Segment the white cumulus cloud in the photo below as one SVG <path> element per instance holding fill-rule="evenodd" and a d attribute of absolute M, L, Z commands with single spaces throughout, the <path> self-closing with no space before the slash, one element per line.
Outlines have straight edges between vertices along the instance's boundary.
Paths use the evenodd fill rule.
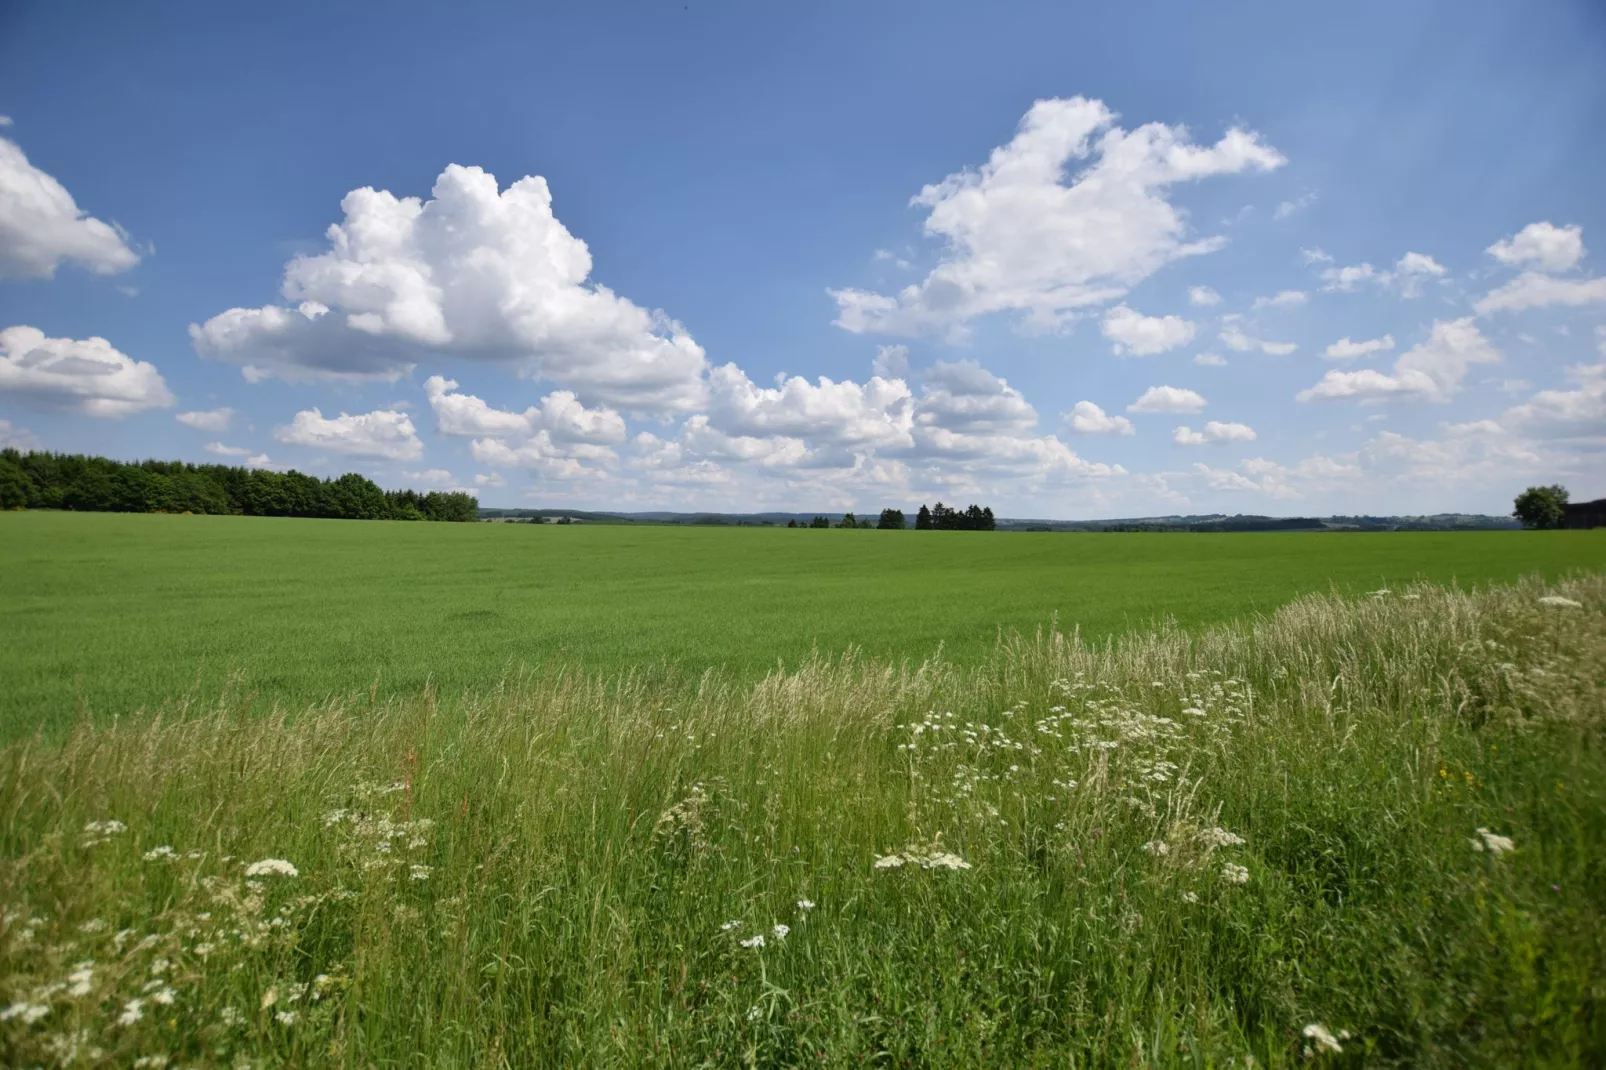
<path fill-rule="evenodd" d="M 529 175 L 500 192 L 495 177 L 478 168 L 451 165 L 438 177 L 428 201 L 363 187 L 342 200 L 343 221 L 328 228 L 329 251 L 289 261 L 280 290 L 288 305 L 230 309 L 191 329 L 193 344 L 202 356 L 243 364 L 249 378 L 400 378 L 426 354 L 448 354 L 511 365 L 523 374 L 551 381 L 589 405 L 602 404 L 656 412 L 691 409 L 703 398 L 704 352 L 682 327 L 662 314 L 645 310 L 591 280 L 590 249 L 556 220 L 546 180 Z"/>
<path fill-rule="evenodd" d="M 946 255 L 924 280 L 891 296 L 853 288 L 830 291 L 839 307 L 838 325 L 847 329 L 911 335 L 957 327 L 977 316 L 1000 311 L 1021 311 L 1035 327 L 1056 327 L 1068 312 L 1121 297 L 1129 287 L 1171 261 L 1221 248 L 1223 238 L 1191 239 L 1184 216 L 1166 198 L 1173 184 L 1213 176 L 1276 168 L 1286 160 L 1252 132 L 1234 127 L 1212 146 L 1194 145 L 1185 129 L 1154 122 L 1129 131 L 1116 125 L 1116 115 L 1100 101 L 1080 98 L 1038 100 L 1025 115 L 1013 140 L 995 150 L 980 170 L 965 170 L 924 188 L 910 203 L 930 209 L 924 225 L 926 235 L 946 241 Z"/>
<path fill-rule="evenodd" d="M 1253 307 L 1257 309 L 1268 307 L 1284 307 L 1302 305 L 1308 301 L 1308 294 L 1303 291 L 1295 290 L 1284 290 L 1271 297 L 1259 297 L 1253 303 Z"/>
<path fill-rule="evenodd" d="M 1396 398 L 1444 403 L 1458 392 L 1470 365 L 1497 363 L 1501 355 L 1478 329 L 1470 317 L 1452 321 L 1435 321 L 1429 339 L 1403 354 L 1396 360 L 1392 374 L 1370 369 L 1347 372 L 1331 370 L 1314 386 L 1298 393 L 1296 399 L 1302 402 L 1351 398 L 1373 402 Z"/>
<path fill-rule="evenodd" d="M 1379 338 L 1356 342 L 1346 336 L 1328 346 L 1323 356 L 1331 360 L 1351 360 L 1367 356 L 1373 353 L 1395 349 L 1395 341 L 1390 333 Z"/>
<path fill-rule="evenodd" d="M 318 407 L 297 412 L 290 424 L 275 428 L 274 437 L 280 442 L 357 456 L 398 460 L 416 460 L 423 455 L 423 445 L 406 413 L 392 410 L 380 410 L 354 415 L 343 413 L 333 418 L 325 418 Z"/>
<path fill-rule="evenodd" d="M 1146 390 L 1140 397 L 1127 407 L 1128 413 L 1195 413 L 1202 411 L 1207 403 L 1204 397 L 1193 390 L 1168 386 L 1154 386 Z"/>
<path fill-rule="evenodd" d="M 28 326 L 16 326 L 0 331 L 0 393 L 48 407 L 64 408 L 99 417 L 117 417 L 149 409 L 171 406 L 175 400 L 155 365 L 128 357 L 99 336 L 81 340 L 46 337 L 42 331 Z"/>
<path fill-rule="evenodd" d="M 1524 272 L 1516 278 L 1482 297 L 1473 307 L 1480 316 L 1500 311 L 1518 311 L 1555 306 L 1575 307 L 1597 303 L 1606 303 L 1606 278 L 1579 280 L 1562 279 L 1535 272 Z"/>
<path fill-rule="evenodd" d="M 1196 307 L 1207 307 L 1216 305 L 1221 303 L 1222 299 L 1219 293 L 1209 286 L 1189 286 L 1188 293 L 1189 302 Z"/>
<path fill-rule="evenodd" d="M 1511 238 L 1499 240 L 1488 248 L 1487 253 L 1503 263 L 1516 266 L 1530 266 L 1542 272 L 1562 272 L 1574 267 L 1587 253 L 1582 241 L 1582 228 L 1577 225 L 1557 227 L 1546 220 L 1529 224 Z"/>
<path fill-rule="evenodd" d="M 1173 315 L 1158 317 L 1145 316 L 1123 304 L 1107 312 L 1102 321 L 1102 333 L 1115 343 L 1113 350 L 1118 356 L 1128 351 L 1135 355 L 1150 355 L 1167 351 L 1190 342 L 1196 333 L 1196 327 L 1192 322 Z"/>
<path fill-rule="evenodd" d="M 0 448 L 12 448 L 20 450 L 29 450 L 37 448 L 38 441 L 35 435 L 27 429 L 15 426 L 8 420 L 0 419 Z"/>
<path fill-rule="evenodd" d="M 585 407 L 568 391 L 555 391 L 541 398 L 539 404 L 518 413 L 496 409 L 477 396 L 455 392 L 459 384 L 436 374 L 426 381 L 425 388 L 440 433 L 457 436 L 485 436 L 516 439 L 530 438 L 544 432 L 557 442 L 620 443 L 627 437 L 625 420 L 612 409 Z"/>
<path fill-rule="evenodd" d="M 202 448 L 207 452 L 218 456 L 244 459 L 243 463 L 248 467 L 268 469 L 277 467 L 266 453 L 254 451 L 250 448 L 229 446 L 219 441 L 212 441 Z"/>
<path fill-rule="evenodd" d="M 1080 434 L 1111 434 L 1128 436 L 1135 434 L 1135 428 L 1131 421 L 1123 416 L 1107 414 L 1102 408 L 1092 401 L 1078 401 L 1071 411 L 1063 415 L 1074 432 Z"/>
<path fill-rule="evenodd" d="M 1297 349 L 1297 343 L 1269 341 L 1251 336 L 1243 328 L 1241 315 L 1233 314 L 1222 317 L 1223 327 L 1217 338 L 1230 349 L 1240 352 L 1247 352 L 1258 350 L 1269 355 L 1280 356 L 1288 355 Z"/>
<path fill-rule="evenodd" d="M 1231 423 L 1215 421 L 1208 421 L 1202 431 L 1195 431 L 1187 425 L 1177 427 L 1173 433 L 1173 440 L 1180 445 L 1194 446 L 1252 441 L 1256 438 L 1256 433 L 1249 426 L 1242 423 Z"/>
<path fill-rule="evenodd" d="M 32 165 L 20 147 L 10 139 L 0 138 L 0 278 L 51 278 L 62 261 L 72 261 L 98 274 L 114 274 L 132 268 L 139 260 L 118 229 L 81 211 L 70 193 L 54 177 Z"/>
<path fill-rule="evenodd" d="M 229 407 L 221 407 L 213 410 L 181 412 L 174 415 L 175 420 L 184 426 L 217 434 L 228 430 L 235 411 Z"/>

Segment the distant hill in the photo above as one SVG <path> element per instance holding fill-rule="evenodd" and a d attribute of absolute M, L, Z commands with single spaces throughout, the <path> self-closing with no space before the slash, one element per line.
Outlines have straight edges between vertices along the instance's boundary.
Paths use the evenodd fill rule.
<path fill-rule="evenodd" d="M 998 531 L 1117 532 L 1125 531 L 1176 532 L 1517 530 L 1521 525 L 1513 518 L 1493 515 L 1448 513 L 1412 516 L 1368 516 L 1278 517 L 1250 514 L 1195 514 L 1074 521 L 1026 518 L 998 518 Z M 580 523 L 706 526 L 785 527 L 790 520 L 803 525 L 817 515 L 829 516 L 834 523 L 843 516 L 837 511 L 738 513 L 653 511 L 624 513 L 561 509 L 479 509 L 480 520 L 554 520 L 565 517 Z M 860 515 L 873 523 L 878 513 Z M 905 510 L 912 527 L 914 510 Z"/>

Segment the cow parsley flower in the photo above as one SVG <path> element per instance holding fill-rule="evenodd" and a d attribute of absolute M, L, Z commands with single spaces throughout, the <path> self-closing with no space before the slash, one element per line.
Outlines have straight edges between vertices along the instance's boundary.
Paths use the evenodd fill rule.
<path fill-rule="evenodd" d="M 1478 838 L 1474 838 L 1469 841 L 1473 849 L 1481 852 L 1486 850 L 1490 853 L 1497 856 L 1515 849 L 1513 838 L 1492 833 L 1488 828 L 1480 827 L 1476 831 Z"/>
<path fill-rule="evenodd" d="M 796 906 L 803 911 L 808 911 L 813 910 L 816 904 L 811 900 L 805 898 L 797 901 Z"/>
<path fill-rule="evenodd" d="M 1312 1023 L 1305 1026 L 1303 1032 L 1305 1038 L 1315 1041 L 1317 1050 L 1335 1053 L 1341 1053 L 1343 1049 L 1338 1040 L 1324 1025 L 1317 1023 Z"/>
<path fill-rule="evenodd" d="M 120 1026 L 130 1026 L 140 1021 L 144 1016 L 143 1008 L 144 1000 L 138 998 L 127 1001 L 117 1020 Z"/>
<path fill-rule="evenodd" d="M 33 1025 L 48 1015 L 50 1011 L 49 1005 L 32 1003 L 27 1001 L 18 1001 L 0 1010 L 0 1021 L 8 1021 L 19 1018 L 25 1025 Z"/>
<path fill-rule="evenodd" d="M 278 1011 L 274 1017 L 279 1024 L 287 1026 L 293 1025 L 298 1020 L 298 1012 L 292 1010 Z"/>
<path fill-rule="evenodd" d="M 245 876 L 250 877 L 257 877 L 271 875 L 290 877 L 295 877 L 299 875 L 296 867 L 287 860 L 270 858 L 251 863 L 245 868 Z"/>
<path fill-rule="evenodd" d="M 749 938 L 740 941 L 740 947 L 753 949 L 765 947 L 766 942 L 763 934 L 757 934 Z"/>
<path fill-rule="evenodd" d="M 900 867 L 904 865 L 905 859 L 900 855 L 895 853 L 893 854 L 876 858 L 874 865 L 874 869 L 887 869 Z"/>
<path fill-rule="evenodd" d="M 89 994 L 93 986 L 93 962 L 85 961 L 76 964 L 71 972 L 67 975 L 68 989 L 68 995 L 74 998 L 81 998 Z"/>
<path fill-rule="evenodd" d="M 722 924 L 720 928 L 722 932 L 729 932 L 741 927 L 742 923 L 740 920 L 731 920 Z"/>
<path fill-rule="evenodd" d="M 1247 868 L 1233 863 L 1227 863 L 1223 866 L 1222 877 L 1226 882 L 1234 884 L 1244 884 L 1248 882 L 1250 875 Z"/>
<path fill-rule="evenodd" d="M 777 940 L 783 940 L 788 936 L 790 929 L 788 925 L 778 923 L 774 925 L 772 930 L 774 935 Z"/>
<path fill-rule="evenodd" d="M 145 852 L 142 857 L 146 862 L 173 861 L 179 857 L 176 851 L 170 845 L 162 845 Z"/>

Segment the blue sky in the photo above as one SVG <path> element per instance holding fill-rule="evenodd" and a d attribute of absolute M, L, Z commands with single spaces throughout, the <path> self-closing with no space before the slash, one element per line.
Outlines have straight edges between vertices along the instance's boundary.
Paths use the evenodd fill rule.
<path fill-rule="evenodd" d="M 1006 515 L 1068 518 L 1177 512 L 1504 512 L 1523 485 L 1561 480 L 1580 498 L 1606 495 L 1606 63 L 1606 8 L 1580 3 L 1350 4 L 1323 12 L 1288 4 L 954 5 L 302 5 L 7 5 L 0 18 L 0 386 L 0 439 L 43 448 L 367 473 L 386 486 L 466 487 L 488 505 L 822 510 L 978 500 Z"/>

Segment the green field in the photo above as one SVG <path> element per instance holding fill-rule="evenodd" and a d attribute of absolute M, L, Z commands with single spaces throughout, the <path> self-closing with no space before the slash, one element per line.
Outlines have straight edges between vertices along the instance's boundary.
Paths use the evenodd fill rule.
<path fill-rule="evenodd" d="M 939 533 L 649 527 L 446 525 L 255 518 L 31 512 L 0 514 L 0 738 L 63 727 L 83 714 L 123 714 L 191 692 L 207 701 L 224 692 L 294 708 L 334 695 L 414 695 L 431 678 L 442 697 L 493 686 L 512 672 L 558 663 L 601 676 L 672 668 L 682 675 L 718 666 L 736 679 L 755 679 L 777 665 L 855 647 L 875 658 L 923 660 L 937 652 L 966 665 L 990 652 L 1001 631 L 1032 632 L 1053 622 L 1093 639 L 1143 628 L 1169 617 L 1188 628 L 1272 610 L 1305 592 L 1362 592 L 1419 578 L 1467 585 L 1606 567 L 1606 532 L 1214 535 Z"/>

